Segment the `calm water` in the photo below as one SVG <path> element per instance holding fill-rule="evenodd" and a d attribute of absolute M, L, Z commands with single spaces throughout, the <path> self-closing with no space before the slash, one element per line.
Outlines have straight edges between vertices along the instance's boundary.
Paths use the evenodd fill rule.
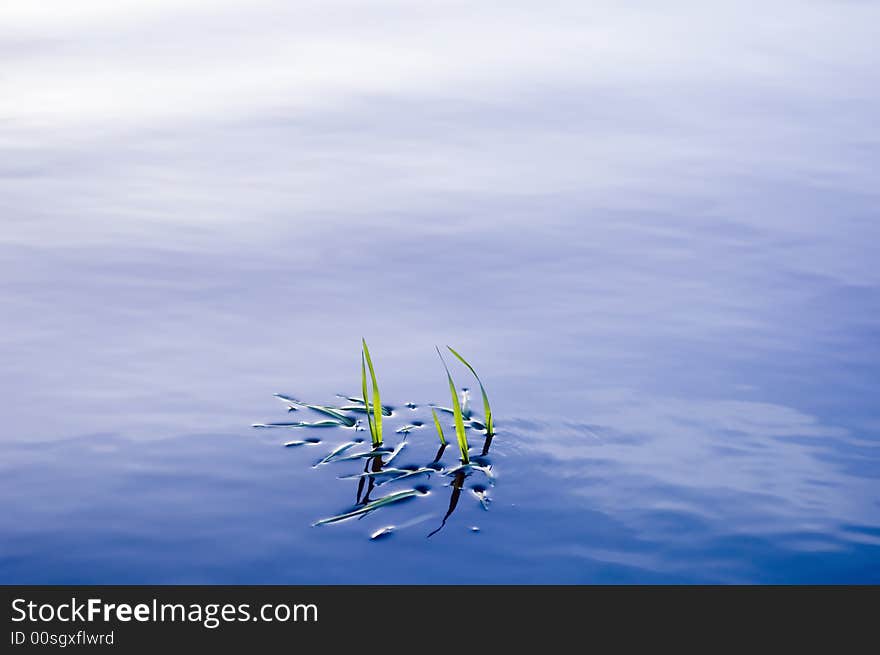
<path fill-rule="evenodd" d="M 0 583 L 880 582 L 880 215 L 879 83 L 872 30 L 880 18 L 875 3 L 783 2 L 758 14 L 739 3 L 678 3 L 670 7 L 560 4 L 552 11 L 505 3 L 471 12 L 453 3 L 416 10 L 405 5 L 225 3 L 207 9 L 183 0 L 143 9 L 89 2 L 63 16 L 24 6 L 1 10 L 2 74 L 13 92 L 0 99 L 0 398 Z M 312 465 L 355 434 L 351 430 L 256 430 L 253 422 L 293 420 L 272 392 L 330 404 L 337 392 L 360 395 L 359 338 L 369 341 L 385 401 L 396 407 L 385 432 L 420 417 L 429 401 L 448 405 L 448 388 L 433 345 L 453 344 L 477 366 L 492 400 L 499 432 L 488 455 L 495 475 L 486 512 L 472 486 L 487 484 L 478 472 L 464 480 L 455 511 L 436 535 L 455 488 L 454 478 L 432 474 L 379 486 L 372 497 L 425 484 L 430 492 L 345 523 L 312 527 L 316 520 L 352 509 L 362 462 Z M 432 461 L 438 444 L 429 426 L 411 433 L 395 464 L 418 466 Z M 314 434 L 323 443 L 284 449 L 282 442 Z M 399 528 L 381 540 L 369 535 L 390 524 Z"/>

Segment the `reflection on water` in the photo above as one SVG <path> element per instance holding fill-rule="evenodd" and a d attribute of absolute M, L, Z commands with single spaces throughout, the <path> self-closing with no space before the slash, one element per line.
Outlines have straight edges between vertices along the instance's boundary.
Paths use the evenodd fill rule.
<path fill-rule="evenodd" d="M 136 15 L 100 2 L 79 2 L 74 16 L 3 7 L 0 36 L 8 88 L 0 106 L 0 279 L 3 422 L 0 434 L 0 582 L 880 582 L 880 408 L 880 287 L 876 117 L 880 108 L 873 28 L 880 17 L 876 3 L 779 2 L 757 22 L 741 2 L 636 4 L 562 2 L 552 13 L 490 2 L 475 14 L 444 3 L 414 10 L 395 4 L 327 11 L 308 3 L 227 4 L 210 10 L 170 0 Z M 498 437 L 481 447 L 500 477 L 487 514 L 475 479 L 438 475 L 451 460 L 426 429 L 411 429 L 391 468 L 424 472 L 395 484 L 377 475 L 339 482 L 337 475 L 383 474 L 381 458 L 312 466 L 359 431 L 315 430 L 322 442 L 283 449 L 285 431 L 249 428 L 270 394 L 283 389 L 319 400 L 358 386 L 359 362 L 351 354 L 364 335 L 383 367 L 383 396 L 400 403 L 400 428 L 446 391 L 430 348 L 451 342 L 475 359 L 499 420 Z M 330 526 L 310 527 L 319 517 L 424 484 L 430 492 Z M 351 567 L 379 553 L 382 569 Z"/>
<path fill-rule="evenodd" d="M 448 509 L 444 515 L 440 526 L 428 534 L 429 538 L 438 532 L 446 526 L 446 522 L 456 509 L 460 498 L 465 479 L 465 472 L 461 470 L 454 474 L 454 478 L 451 484 L 452 491 L 451 491 Z"/>

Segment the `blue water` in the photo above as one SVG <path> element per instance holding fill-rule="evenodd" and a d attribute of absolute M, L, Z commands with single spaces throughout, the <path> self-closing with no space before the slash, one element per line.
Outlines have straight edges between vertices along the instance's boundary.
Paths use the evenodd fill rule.
<path fill-rule="evenodd" d="M 0 583 L 741 583 L 880 582 L 880 286 L 879 84 L 872 34 L 880 9 L 871 3 L 783 2 L 758 18 L 739 3 L 666 7 L 560 4 L 553 12 L 500 3 L 471 14 L 454 4 L 425 8 L 231 3 L 210 11 L 172 1 L 130 14 L 87 1 L 73 18 L 9 9 L 0 34 L 4 73 L 15 91 L 0 103 L 0 355 L 0 504 Z M 314 527 L 315 521 L 353 508 L 358 462 L 312 466 L 334 447 L 362 434 L 347 430 L 258 430 L 254 422 L 297 420 L 271 394 L 282 391 L 315 403 L 335 403 L 335 393 L 360 394 L 360 337 L 369 341 L 384 398 L 396 411 L 386 424 L 387 442 L 431 402 L 450 404 L 436 345 L 452 344 L 475 364 L 491 397 L 498 433 L 491 445 L 487 512 L 472 488 L 487 482 L 479 471 L 465 479 L 456 509 L 436 535 L 455 488 L 452 476 L 433 475 L 381 485 L 373 496 L 423 485 L 427 493 L 346 522 Z M 396 464 L 419 466 L 431 461 L 439 444 L 429 425 L 411 432 Z M 284 441 L 314 434 L 322 443 L 285 449 Z M 461 366 L 452 366 L 457 383 L 474 387 Z M 452 444 L 442 459 L 447 469 L 456 465 Z M 369 535 L 389 525 L 395 532 L 375 541 Z"/>

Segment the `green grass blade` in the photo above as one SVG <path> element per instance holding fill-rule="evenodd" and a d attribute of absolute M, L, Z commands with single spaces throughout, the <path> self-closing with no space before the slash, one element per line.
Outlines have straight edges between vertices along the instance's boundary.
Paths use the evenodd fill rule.
<path fill-rule="evenodd" d="M 437 415 L 436 410 L 432 409 L 432 413 L 435 426 L 437 430 L 440 441 L 443 446 L 447 444 L 443 431 L 442 427 Z"/>
<path fill-rule="evenodd" d="M 376 435 L 371 415 L 368 410 L 366 413 L 371 440 L 374 446 L 379 445 L 380 442 L 377 442 Z M 367 397 L 366 368 L 365 359 L 362 352 L 362 390 L 364 397 Z"/>
<path fill-rule="evenodd" d="M 464 426 L 462 412 L 460 403 L 453 379 L 438 347 L 437 351 L 446 370 L 452 400 L 456 434 L 458 443 L 460 449 L 462 462 L 465 464 L 469 464 L 468 444 Z"/>
<path fill-rule="evenodd" d="M 484 409 L 487 434 L 494 434 L 492 414 L 487 394 L 481 381 L 475 370 L 467 360 L 451 347 L 447 345 L 447 347 L 451 353 L 469 369 L 474 376 L 480 386 Z"/>
<path fill-rule="evenodd" d="M 372 402 L 374 418 L 374 425 L 376 436 L 376 443 L 381 444 L 383 440 L 382 429 L 382 417 L 383 415 L 379 389 L 373 365 L 365 339 L 362 338 L 363 350 L 369 370 L 373 389 L 373 402 Z M 364 398 L 366 398 L 366 388 L 364 384 Z"/>

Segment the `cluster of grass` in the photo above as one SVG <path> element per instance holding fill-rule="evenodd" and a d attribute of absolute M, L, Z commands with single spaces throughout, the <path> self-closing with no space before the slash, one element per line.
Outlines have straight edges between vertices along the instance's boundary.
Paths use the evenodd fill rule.
<path fill-rule="evenodd" d="M 372 443 L 375 448 L 383 444 L 382 427 L 383 408 L 381 401 L 377 378 L 366 341 L 362 338 L 362 351 L 361 362 L 362 366 L 361 385 L 364 404 Z M 438 346 L 437 351 L 446 372 L 452 403 L 451 411 L 453 415 L 457 442 L 459 447 L 462 464 L 470 464 L 469 448 L 464 423 L 465 415 L 451 374 L 444 358 Z M 448 350 L 470 371 L 479 385 L 482 397 L 485 423 L 481 424 L 475 420 L 470 422 L 485 428 L 487 436 L 494 436 L 494 425 L 490 403 L 484 385 L 473 367 L 463 356 L 450 346 L 446 346 Z M 432 408 L 432 414 L 441 444 L 446 445 L 446 439 L 436 411 Z M 368 370 L 372 389 L 372 405 L 368 400 L 367 370 Z"/>
<path fill-rule="evenodd" d="M 358 490 L 355 508 L 342 514 L 318 521 L 315 525 L 322 525 L 365 515 L 388 505 L 400 502 L 426 492 L 426 487 L 393 493 L 377 499 L 370 500 L 372 490 L 385 484 L 435 472 L 454 477 L 449 508 L 440 527 L 433 534 L 443 527 L 455 508 L 462 491 L 465 477 L 474 471 L 483 471 L 491 484 L 494 477 L 489 464 L 479 457 L 471 458 L 466 428 L 484 431 L 486 438 L 481 457 L 486 455 L 494 433 L 494 421 L 486 390 L 474 367 L 458 352 L 450 346 L 446 346 L 449 352 L 467 368 L 479 385 L 482 397 L 484 416 L 482 421 L 471 415 L 467 389 L 463 388 L 461 398 L 452 375 L 440 347 L 436 349 L 446 374 L 452 407 L 431 406 L 432 419 L 441 445 L 431 464 L 417 467 L 398 467 L 390 466 L 403 449 L 410 431 L 422 428 L 423 422 L 414 421 L 395 430 L 405 436 L 395 448 L 383 446 L 383 417 L 393 416 L 392 408 L 382 405 L 376 370 L 366 341 L 362 338 L 361 367 L 361 397 L 339 395 L 349 403 L 338 406 L 309 404 L 282 394 L 274 394 L 292 411 L 307 409 L 323 415 L 322 420 L 253 424 L 264 428 L 345 427 L 357 430 L 360 422 L 344 412 L 365 413 L 371 441 L 370 451 L 351 452 L 362 439 L 356 438 L 338 446 L 313 466 L 317 467 L 334 462 L 364 460 L 364 471 L 340 479 L 358 479 Z M 448 468 L 439 463 L 448 443 L 437 411 L 447 411 L 453 418 L 456 441 L 459 449 L 461 465 Z M 320 439 L 309 438 L 284 443 L 291 446 L 319 443 Z M 488 500 L 480 499 L 485 510 Z M 416 405 L 407 402 L 407 407 L 415 409 Z"/>
<path fill-rule="evenodd" d="M 362 397 L 340 396 L 353 404 L 338 406 L 308 404 L 284 394 L 274 394 L 292 410 L 309 409 L 324 415 L 328 419 L 312 422 L 303 421 L 254 424 L 254 427 L 356 427 L 358 423 L 343 411 L 365 412 L 373 450 L 378 451 L 383 446 L 383 417 L 392 415 L 391 407 L 382 406 L 380 392 L 375 369 L 366 341 L 362 338 L 361 367 L 361 387 Z M 465 419 L 471 428 L 484 430 L 488 440 L 494 436 L 494 422 L 491 408 L 485 388 L 475 369 L 459 352 L 447 345 L 449 352 L 465 366 L 478 382 L 481 391 L 484 413 L 484 423 L 472 417 L 468 406 L 467 391 L 463 391 L 463 400 L 459 399 L 454 380 L 439 347 L 435 348 L 445 369 L 452 402 L 452 408 L 440 407 L 436 408 L 453 414 L 456 438 L 463 466 L 470 464 L 469 446 L 465 426 Z M 448 444 L 436 410 L 432 408 L 433 421 L 442 447 Z M 405 434 L 422 424 L 406 425 L 397 431 Z M 288 445 L 298 445 L 307 441 L 292 441 Z M 339 454 L 331 453 L 330 459 Z"/>

